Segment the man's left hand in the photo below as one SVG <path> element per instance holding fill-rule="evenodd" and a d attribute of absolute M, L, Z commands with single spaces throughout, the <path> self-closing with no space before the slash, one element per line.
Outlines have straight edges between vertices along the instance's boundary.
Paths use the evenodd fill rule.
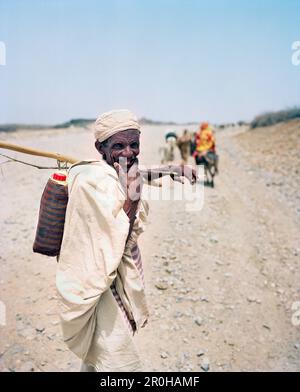
<path fill-rule="evenodd" d="M 179 181 L 183 183 L 184 182 L 184 178 L 182 182 L 179 178 L 182 177 L 187 178 L 193 186 L 197 179 L 197 174 L 195 169 L 190 165 L 171 165 L 170 167 L 170 171 L 173 172 L 174 172 L 178 175 L 174 177 L 175 182 L 176 181 Z"/>

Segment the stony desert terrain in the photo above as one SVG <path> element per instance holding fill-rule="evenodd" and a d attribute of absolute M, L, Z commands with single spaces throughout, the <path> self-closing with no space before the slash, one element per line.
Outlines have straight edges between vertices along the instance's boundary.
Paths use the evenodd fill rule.
<path fill-rule="evenodd" d="M 300 146 L 300 122 L 295 121 L 270 128 L 260 128 L 248 131 L 245 127 L 235 127 L 217 131 L 217 145 L 220 158 L 220 172 L 214 189 L 205 188 L 203 209 L 189 211 L 185 200 L 150 200 L 149 224 L 140 241 L 146 277 L 147 294 L 151 315 L 148 326 L 135 337 L 145 364 L 145 370 L 163 371 L 300 371 L 300 327 L 293 323 L 293 303 L 300 300 L 300 242 L 299 156 Z M 17 163 L 8 162 L 0 165 L 0 229 L 0 299 L 6 307 L 6 325 L 0 325 L 0 371 L 78 371 L 81 362 L 62 343 L 56 305 L 55 274 L 56 259 L 32 253 L 32 249 L 41 194 L 51 170 L 40 170 Z M 0 134 L 0 139 L 32 147 L 65 153 L 83 158 L 95 158 L 97 153 L 93 148 L 93 138 L 89 130 L 76 128 L 63 130 L 23 131 Z M 141 161 L 144 165 L 159 164 L 159 152 L 166 126 L 145 126 L 143 130 Z M 9 155 L 31 162 L 48 165 L 54 162 L 47 159 L 30 157 L 2 150 Z M 166 182 L 163 186 L 180 187 L 180 183 L 170 185 Z"/>

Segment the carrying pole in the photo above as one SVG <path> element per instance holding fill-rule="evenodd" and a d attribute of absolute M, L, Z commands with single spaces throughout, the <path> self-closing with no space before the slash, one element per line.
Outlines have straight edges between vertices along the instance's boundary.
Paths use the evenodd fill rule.
<path fill-rule="evenodd" d="M 63 155 L 58 153 L 50 152 L 22 146 L 10 143 L 5 142 L 0 140 L 0 148 L 16 151 L 22 153 L 38 156 L 50 158 L 54 159 L 60 162 L 73 164 L 81 161 L 81 160 L 71 156 Z M 146 180 L 150 172 L 156 173 L 160 173 L 160 169 L 156 170 L 140 170 L 141 174 Z M 170 175 L 173 179 L 178 173 L 169 172 L 165 172 L 164 175 Z M 154 182 L 150 183 L 151 185 L 156 186 L 161 186 L 161 184 L 157 184 Z"/>
<path fill-rule="evenodd" d="M 4 142 L 0 140 L 0 148 L 8 149 L 11 150 L 27 154 L 38 156 L 51 158 L 56 160 L 60 162 L 67 162 L 73 164 L 81 160 L 70 156 L 64 155 L 57 153 L 49 152 L 32 148 L 22 146 L 10 143 Z"/>

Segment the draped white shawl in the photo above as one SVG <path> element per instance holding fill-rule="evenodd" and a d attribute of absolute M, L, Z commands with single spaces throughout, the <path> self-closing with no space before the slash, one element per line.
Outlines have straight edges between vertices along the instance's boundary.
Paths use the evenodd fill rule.
<path fill-rule="evenodd" d="M 63 239 L 57 269 L 56 284 L 59 295 L 60 316 L 64 340 L 69 348 L 80 358 L 84 359 L 89 351 L 94 334 L 97 327 L 97 317 L 108 318 L 111 310 L 109 306 L 101 305 L 100 297 L 109 289 L 114 280 L 119 294 L 127 312 L 136 322 L 137 330 L 144 325 L 148 317 L 148 312 L 143 285 L 139 272 L 131 256 L 130 249 L 136 243 L 138 236 L 144 229 L 148 207 L 146 201 L 140 201 L 136 220 L 130 238 L 126 243 L 129 229 L 129 220 L 123 209 L 125 195 L 115 170 L 104 161 L 99 161 L 86 165 L 79 165 L 70 170 L 68 181 L 69 199 L 67 207 Z"/>

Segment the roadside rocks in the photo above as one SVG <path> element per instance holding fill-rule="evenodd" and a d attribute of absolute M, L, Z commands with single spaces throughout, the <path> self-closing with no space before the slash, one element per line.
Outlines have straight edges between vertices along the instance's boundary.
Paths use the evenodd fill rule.
<path fill-rule="evenodd" d="M 201 364 L 201 368 L 204 372 L 208 372 L 210 368 L 210 362 L 208 358 L 206 357 L 204 358 L 203 359 Z"/>
<path fill-rule="evenodd" d="M 37 369 L 36 365 L 33 362 L 29 361 L 28 362 L 24 362 L 17 371 L 22 372 L 35 372 Z"/>
<path fill-rule="evenodd" d="M 162 281 L 158 282 L 157 283 L 156 281 L 155 286 L 158 290 L 167 290 L 169 287 L 167 283 Z"/>
<path fill-rule="evenodd" d="M 199 316 L 194 319 L 194 323 L 198 326 L 202 326 L 203 324 L 203 319 Z"/>
<path fill-rule="evenodd" d="M 166 352 L 162 352 L 161 351 L 160 356 L 162 359 L 167 359 L 168 357 L 168 353 Z"/>

